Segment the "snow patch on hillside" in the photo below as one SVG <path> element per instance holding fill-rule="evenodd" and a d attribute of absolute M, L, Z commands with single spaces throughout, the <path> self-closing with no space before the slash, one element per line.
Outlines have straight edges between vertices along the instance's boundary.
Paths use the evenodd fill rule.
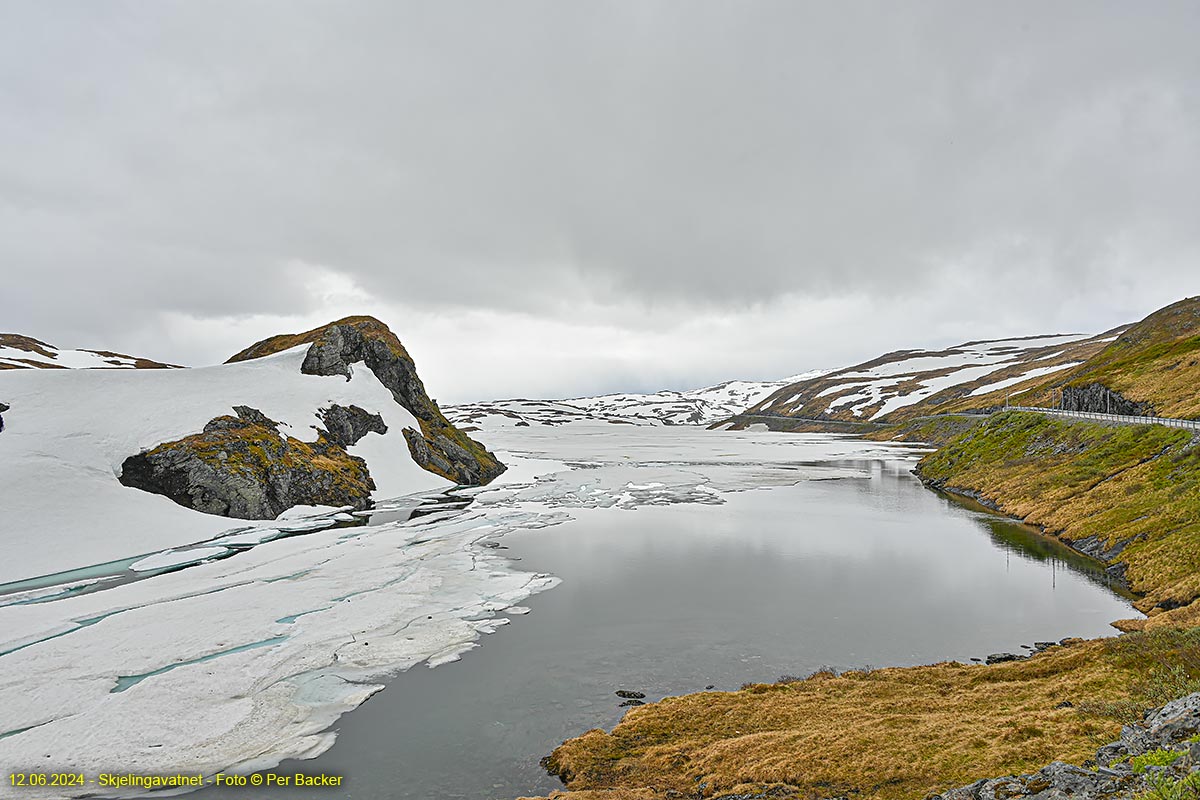
<path fill-rule="evenodd" d="M 653 393 L 618 393 L 561 400 L 538 400 L 516 399 L 454 405 L 444 410 L 448 418 L 457 425 L 490 429 L 529 425 L 558 425 L 588 421 L 638 425 L 707 425 L 740 413 L 785 385 L 825 374 L 829 370 L 815 370 L 777 381 L 752 381 L 734 380 L 703 388 L 683 391 L 665 390 Z"/>
<path fill-rule="evenodd" d="M 787 395 L 769 400 L 754 411 L 766 410 L 771 413 L 796 414 L 803 408 L 806 415 L 840 414 L 879 420 L 896 411 L 916 404 L 947 390 L 962 386 L 970 388 L 968 396 L 982 395 L 1023 381 L 1078 365 L 1079 361 L 1033 368 L 1016 377 L 1009 377 L 980 386 L 974 386 L 994 373 L 1062 357 L 1075 343 L 1085 343 L 1093 338 L 1087 334 L 1067 334 L 968 343 L 942 351 L 915 350 L 892 353 L 863 365 L 825 373 L 815 379 L 799 382 Z M 813 403 L 822 398 L 830 398 L 823 404 Z"/>
<path fill-rule="evenodd" d="M 353 379 L 305 375 L 300 372 L 306 345 L 265 358 L 218 366 L 173 370 L 0 370 L 0 399 L 10 406 L 0 438 L 0 547 L 7 556 L 0 565 L 0 582 L 97 563 L 203 539 L 229 527 L 228 519 L 197 513 L 160 496 L 125 487 L 116 480 L 124 459 L 145 449 L 198 432 L 214 417 L 231 413 L 234 405 L 249 405 L 281 423 L 280 433 L 313 442 L 319 407 L 354 404 L 382 416 L 389 430 L 386 435 L 371 433 L 349 452 L 365 458 L 378 488 L 374 496 L 387 497 L 451 485 L 412 461 L 401 430 L 418 424 L 364 365 L 355 365 Z"/>
<path fill-rule="evenodd" d="M 36 349 L 0 344 L 0 369 L 138 369 L 138 358 L 121 354 L 85 349 L 62 349 L 34 340 L 28 340 L 36 343 Z"/>
<path fill-rule="evenodd" d="M 1021 383 L 1032 378 L 1044 376 L 1062 370 L 1077 366 L 1083 362 L 1075 361 L 1052 366 L 1032 369 L 1022 374 L 978 387 L 969 394 L 972 396 L 981 395 Z"/>

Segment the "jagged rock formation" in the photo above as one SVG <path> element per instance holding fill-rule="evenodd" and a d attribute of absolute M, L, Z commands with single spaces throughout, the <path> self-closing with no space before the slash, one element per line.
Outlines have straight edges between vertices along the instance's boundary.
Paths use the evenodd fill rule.
<path fill-rule="evenodd" d="M 4 403 L 0 402 L 0 432 L 4 431 L 4 423 L 2 414 L 10 410 L 10 406 Z"/>
<path fill-rule="evenodd" d="M 331 441 L 343 447 L 353 446 L 368 433 L 373 432 L 386 435 L 388 428 L 379 414 L 373 414 L 355 405 L 343 406 L 334 404 L 330 408 L 319 410 L 318 415 L 325 426 L 325 435 Z"/>
<path fill-rule="evenodd" d="M 938 796 L 943 800 L 994 800 L 998 798 L 1036 797 L 1046 799 L 1068 797 L 1096 800 L 1103 798 L 1128 798 L 1155 787 L 1200 786 L 1192 776 L 1200 772 L 1200 744 L 1193 740 L 1200 731 L 1200 692 L 1176 700 L 1148 713 L 1143 723 L 1124 726 L 1120 739 L 1098 749 L 1095 759 L 1081 767 L 1056 761 L 1033 774 L 987 779 L 944 792 Z"/>
<path fill-rule="evenodd" d="M 279 434 L 276 423 L 257 410 L 243 406 L 233 408 L 237 416 L 221 416 L 210 421 L 201 433 L 163 444 L 125 459 L 119 479 L 124 485 L 159 494 L 201 512 L 245 519 L 272 519 L 294 505 L 349 505 L 359 508 L 368 508 L 375 485 L 363 460 L 348 454 L 344 448 L 355 443 L 369 430 L 378 430 L 383 420 L 354 407 L 334 406 L 325 411 L 325 420 L 334 419 L 338 432 L 319 431 L 316 442 L 307 443 Z"/>
<path fill-rule="evenodd" d="M 1082 386 L 1063 386 L 1061 405 L 1062 410 L 1137 416 L 1155 416 L 1155 410 L 1150 403 L 1132 401 L 1099 383 L 1092 383 Z"/>
<path fill-rule="evenodd" d="M 340 375 L 349 379 L 354 364 L 363 362 L 391 393 L 396 402 L 412 413 L 418 420 L 420 431 L 409 428 L 402 431 L 413 459 L 424 468 L 457 483 L 470 485 L 487 484 L 506 469 L 491 452 L 450 423 L 427 393 L 416 371 L 414 362 L 399 340 L 385 324 L 370 316 L 349 317 L 301 334 L 276 336 L 258 343 L 230 358 L 228 363 L 266 356 L 304 344 L 310 344 L 301 368 L 304 374 L 329 376 Z"/>

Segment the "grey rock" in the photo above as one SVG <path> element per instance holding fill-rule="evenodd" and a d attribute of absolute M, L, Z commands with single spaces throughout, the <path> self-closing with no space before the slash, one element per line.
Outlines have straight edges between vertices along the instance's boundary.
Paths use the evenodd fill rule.
<path fill-rule="evenodd" d="M 1120 761 L 1128 757 L 1129 753 L 1122 742 L 1118 741 L 1104 745 L 1097 750 L 1095 760 L 1100 767 L 1106 767 L 1115 762 Z"/>
<path fill-rule="evenodd" d="M 1081 387 L 1067 386 L 1063 388 L 1061 408 L 1065 410 L 1098 413 L 1107 413 L 1136 416 L 1152 416 L 1156 412 L 1151 404 L 1128 400 L 1118 392 L 1110 389 L 1099 383 L 1092 383 Z"/>
<path fill-rule="evenodd" d="M 269 418 L 259 410 L 246 406 L 234 406 L 233 409 L 238 418 L 248 423 L 271 428 L 277 428 L 279 423 Z"/>
<path fill-rule="evenodd" d="M 388 429 L 380 414 L 373 414 L 355 405 L 345 406 L 335 404 L 326 409 L 319 410 L 318 415 L 325 426 L 326 437 L 331 441 L 343 447 L 349 447 L 356 444 L 370 432 L 385 434 Z"/>
<path fill-rule="evenodd" d="M 1027 656 L 1010 653 L 994 653 L 987 656 L 984 662 L 989 665 L 1027 659 Z"/>
<path fill-rule="evenodd" d="M 215 418 L 205 425 L 204 432 L 209 433 L 216 431 L 226 431 L 243 429 L 256 425 L 271 429 L 277 429 L 279 423 L 266 417 L 261 411 L 245 406 L 234 406 L 236 417 L 224 416 Z"/>

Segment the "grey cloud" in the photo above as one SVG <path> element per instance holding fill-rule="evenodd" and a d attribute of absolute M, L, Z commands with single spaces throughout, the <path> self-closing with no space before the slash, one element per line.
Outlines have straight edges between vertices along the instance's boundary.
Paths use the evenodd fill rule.
<path fill-rule="evenodd" d="M 169 311 L 204 318 L 320 313 L 289 263 L 327 264 L 390 304 L 456 312 L 481 307 L 562 320 L 609 309 L 630 329 L 653 326 L 657 310 L 719 314 L 751 311 L 785 292 L 812 298 L 858 294 L 943 307 L 948 271 L 987 282 L 1000 270 L 1030 281 L 1026 325 L 1090 280 L 1098 297 L 1129 270 L 1189 294 L 1200 194 L 1200 12 L 1196 3 L 1063 3 L 364 2 L 7 3 L 0 10 L 0 259 L 4 267 L 4 328 L 75 335 L 103 344 L 130 321 Z"/>

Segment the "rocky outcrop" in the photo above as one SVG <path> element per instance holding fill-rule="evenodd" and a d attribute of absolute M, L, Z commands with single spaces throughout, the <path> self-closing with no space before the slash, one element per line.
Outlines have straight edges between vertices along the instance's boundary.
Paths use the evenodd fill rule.
<path fill-rule="evenodd" d="M 0 402 L 0 432 L 4 431 L 4 423 L 2 414 L 10 410 L 10 406 L 4 403 Z"/>
<path fill-rule="evenodd" d="M 360 316 L 347 318 L 301 334 L 276 336 L 258 343 L 232 357 L 230 363 L 269 355 L 304 344 L 309 346 L 300 370 L 306 374 L 327 376 L 338 375 L 350 379 L 354 364 L 363 363 L 390 392 L 395 400 L 417 418 L 420 430 L 408 428 L 403 431 L 412 458 L 424 468 L 459 484 L 474 485 L 487 484 L 506 469 L 491 452 L 450 423 L 427 393 L 416 371 L 414 362 L 399 340 L 384 323 L 371 317 Z"/>
<path fill-rule="evenodd" d="M 1132 401 L 1099 383 L 1092 383 L 1082 386 L 1063 386 L 1061 405 L 1062 410 L 1096 413 L 1107 413 L 1134 416 L 1153 416 L 1156 412 L 1151 404 Z"/>
<path fill-rule="evenodd" d="M 368 433 L 373 432 L 383 435 L 389 430 L 380 415 L 371 413 L 355 405 L 346 407 L 334 404 L 329 408 L 320 410 L 317 415 L 325 425 L 324 431 L 326 438 L 342 447 L 349 447 L 358 443 Z"/>
<path fill-rule="evenodd" d="M 122 484 L 165 496 L 182 505 L 206 513 L 245 519 L 272 519 L 294 505 L 324 505 L 368 507 L 375 485 L 362 458 L 349 455 L 341 442 L 372 429 L 382 425 L 381 419 L 360 409 L 334 406 L 325 412 L 325 420 L 334 419 L 338 434 L 319 430 L 316 442 L 307 443 L 279 434 L 276 423 L 254 408 L 235 406 L 236 416 L 220 416 L 208 422 L 201 433 L 163 444 L 125 459 L 119 479 Z"/>
<path fill-rule="evenodd" d="M 1099 748 L 1094 759 L 1081 767 L 1056 761 L 1034 773 L 981 780 L 934 796 L 931 800 L 994 800 L 1025 797 L 1046 800 L 1071 797 L 1098 800 L 1102 798 L 1128 798 L 1157 786 L 1171 788 L 1197 781 L 1196 786 L 1200 786 L 1200 776 L 1190 777 L 1200 772 L 1200 742 L 1194 741 L 1200 733 L 1200 692 L 1176 700 L 1146 714 L 1144 723 L 1124 726 L 1119 740 Z"/>

